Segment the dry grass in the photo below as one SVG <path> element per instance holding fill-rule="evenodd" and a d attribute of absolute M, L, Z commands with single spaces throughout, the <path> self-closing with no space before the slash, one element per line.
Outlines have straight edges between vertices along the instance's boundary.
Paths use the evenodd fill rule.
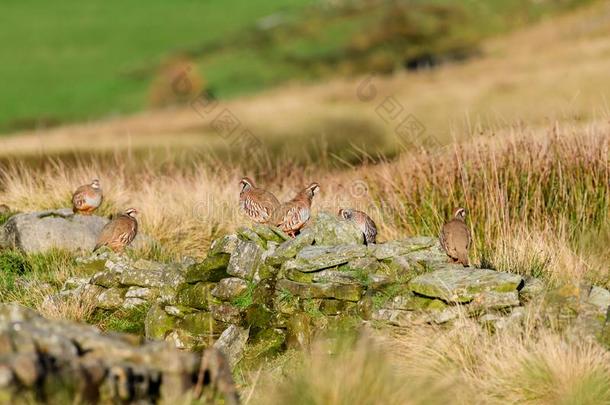
<path fill-rule="evenodd" d="M 251 376 L 252 381 L 244 393 L 248 404 L 279 403 L 304 404 L 404 404 L 483 403 L 490 404 L 519 403 L 554 404 L 598 404 L 610 402 L 610 353 L 596 343 L 582 340 L 570 340 L 537 322 L 534 309 L 522 327 L 504 330 L 493 335 L 473 321 L 462 319 L 450 329 L 421 325 L 415 328 L 375 331 L 373 337 L 363 337 L 354 345 L 340 346 L 323 340 L 314 345 L 311 352 L 288 359 L 282 376 L 272 367 L 267 367 Z"/>

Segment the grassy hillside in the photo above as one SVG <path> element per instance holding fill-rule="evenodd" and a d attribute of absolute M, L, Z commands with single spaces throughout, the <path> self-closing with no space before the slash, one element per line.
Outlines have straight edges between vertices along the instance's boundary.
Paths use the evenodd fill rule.
<path fill-rule="evenodd" d="M 33 0 L 20 1 L 10 0 L 2 3 L 0 9 L 4 22 L 0 31 L 3 88 L 0 97 L 0 132 L 52 126 L 66 122 L 114 116 L 145 109 L 149 106 L 149 91 L 163 62 L 175 55 L 187 55 L 206 86 L 216 97 L 225 98 L 267 88 L 289 80 L 315 80 L 323 77 L 373 71 L 390 72 L 409 64 L 436 63 L 446 57 L 460 58 L 476 52 L 481 38 L 533 21 L 544 15 L 588 2 L 584 0 L 567 0 L 559 2 L 533 2 L 526 0 L 499 0 L 463 4 L 456 0 L 420 1 L 383 1 L 379 0 L 335 2 L 302 0 L 210 1 L 179 0 L 171 3 L 156 0 L 143 3 L 131 1 L 80 2 L 75 0 L 63 0 L 51 3 Z"/>

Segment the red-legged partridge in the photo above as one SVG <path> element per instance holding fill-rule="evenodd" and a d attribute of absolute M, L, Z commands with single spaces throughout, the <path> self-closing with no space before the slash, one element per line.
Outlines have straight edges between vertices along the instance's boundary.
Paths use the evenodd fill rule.
<path fill-rule="evenodd" d="M 293 238 L 299 230 L 307 223 L 311 215 L 311 206 L 313 198 L 320 190 L 320 186 L 314 182 L 301 191 L 291 200 L 280 205 L 273 213 L 270 223 L 277 226 Z"/>
<path fill-rule="evenodd" d="M 364 237 L 365 244 L 371 244 L 376 243 L 377 229 L 375 222 L 365 213 L 361 211 L 348 208 L 346 209 L 339 209 L 339 216 L 344 219 L 349 221 L 353 221 L 363 233 Z"/>
<path fill-rule="evenodd" d="M 468 252 L 471 242 L 471 237 L 469 229 L 465 223 L 466 211 L 464 208 L 457 208 L 454 213 L 454 218 L 443 225 L 440 236 L 440 242 L 442 247 L 453 262 L 459 263 L 466 267 L 469 266 Z"/>
<path fill-rule="evenodd" d="M 280 204 L 277 198 L 271 193 L 261 188 L 256 187 L 251 179 L 247 177 L 243 177 L 240 182 L 241 189 L 239 198 L 240 208 L 246 215 L 254 221 L 260 223 L 266 223 L 270 218 L 274 211 Z"/>
<path fill-rule="evenodd" d="M 73 212 L 85 215 L 90 215 L 101 205 L 103 198 L 102 190 L 98 179 L 94 179 L 90 184 L 84 185 L 77 188 L 72 197 Z"/>
<path fill-rule="evenodd" d="M 137 209 L 130 208 L 120 215 L 112 220 L 104 226 L 93 251 L 95 251 L 104 246 L 108 247 L 115 252 L 119 253 L 123 252 L 128 245 L 133 241 L 137 234 L 138 230 L 138 223 L 136 219 Z"/>

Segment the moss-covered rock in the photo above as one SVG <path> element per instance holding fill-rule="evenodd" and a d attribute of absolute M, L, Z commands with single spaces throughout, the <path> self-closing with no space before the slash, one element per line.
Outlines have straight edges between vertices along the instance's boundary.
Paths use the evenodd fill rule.
<path fill-rule="evenodd" d="M 347 221 L 341 220 L 338 216 L 324 212 L 320 212 L 313 220 L 310 226 L 314 234 L 314 240 L 316 245 L 327 246 L 331 246 L 347 244 L 358 244 L 362 245 L 364 242 L 364 236 L 361 230 L 351 221 Z"/>
<path fill-rule="evenodd" d="M 314 323 L 310 315 L 303 313 L 297 313 L 290 318 L 288 322 L 287 334 L 286 339 L 286 343 L 289 348 L 300 349 L 305 349 L 309 347 L 314 337 L 315 331 Z"/>
<path fill-rule="evenodd" d="M 519 275 L 483 269 L 461 269 L 452 265 L 451 267 L 418 276 L 410 281 L 409 286 L 415 293 L 425 296 L 435 298 L 439 298 L 447 302 L 467 303 L 473 300 L 478 294 L 489 291 L 498 292 L 517 292 L 523 283 L 523 279 Z"/>
<path fill-rule="evenodd" d="M 221 238 L 217 239 L 213 241 L 210 248 L 208 252 L 208 256 L 215 256 L 221 254 L 225 254 L 230 255 L 234 252 L 237 247 L 237 244 L 239 240 L 236 235 L 226 235 Z"/>
<path fill-rule="evenodd" d="M 215 297 L 222 300 L 230 301 L 238 297 L 248 289 L 248 283 L 244 280 L 240 278 L 234 277 L 229 277 L 223 279 L 219 281 L 211 291 L 211 294 Z"/>
<path fill-rule="evenodd" d="M 202 311 L 184 315 L 184 318 L 178 320 L 176 324 L 178 328 L 194 334 L 210 336 L 221 333 L 228 325 L 224 322 L 216 320 L 210 312 Z"/>
<path fill-rule="evenodd" d="M 254 243 L 264 250 L 267 246 L 266 241 L 262 238 L 253 230 L 249 228 L 245 227 L 240 227 L 237 231 L 238 238 L 244 241 L 249 241 Z"/>
<path fill-rule="evenodd" d="M 195 284 L 183 284 L 178 287 L 176 299 L 176 303 L 179 305 L 205 310 L 209 309 L 211 304 L 220 302 L 216 298 L 212 296 L 211 292 L 217 284 L 214 283 L 204 282 L 200 282 Z"/>
<path fill-rule="evenodd" d="M 287 270 L 294 269 L 303 272 L 313 272 L 345 264 L 355 259 L 365 257 L 367 253 L 367 247 L 363 245 L 349 245 L 327 246 L 316 246 L 309 246 L 303 249 L 297 254 L 296 258 L 288 261 L 283 264 L 282 269 Z"/>
<path fill-rule="evenodd" d="M 107 270 L 105 271 L 101 271 L 94 274 L 91 278 L 91 284 L 98 285 L 107 288 L 118 287 L 120 284 L 120 273 L 112 270 Z"/>
<path fill-rule="evenodd" d="M 147 339 L 152 339 L 161 340 L 165 339 L 166 335 L 175 328 L 176 324 L 177 318 L 170 315 L 159 305 L 152 305 L 146 314 L 145 323 L 145 335 Z"/>
<path fill-rule="evenodd" d="M 236 324 L 240 324 L 242 319 L 241 309 L 228 303 L 222 303 L 220 304 L 214 304 L 210 305 L 210 312 L 212 316 L 215 320 L 220 321 L 226 323 Z"/>
<path fill-rule="evenodd" d="M 304 248 L 311 245 L 314 240 L 314 233 L 312 229 L 304 229 L 299 235 L 282 243 L 270 254 L 265 259 L 265 263 L 272 266 L 278 266 L 288 260 L 293 258 Z"/>
<path fill-rule="evenodd" d="M 133 263 L 132 267 L 123 271 L 121 275 L 120 283 L 125 286 L 154 287 L 159 288 L 167 285 L 176 286 L 184 281 L 184 270 L 180 264 L 164 264 L 141 259 Z"/>
<path fill-rule="evenodd" d="M 97 296 L 96 307 L 102 309 L 108 309 L 108 310 L 120 308 L 123 304 L 127 288 L 114 287 L 105 290 Z"/>
<path fill-rule="evenodd" d="M 354 284 L 320 283 L 299 283 L 289 280 L 284 279 L 277 282 L 277 289 L 286 291 L 295 296 L 311 299 L 312 298 L 331 298 L 356 302 L 361 298 L 363 291 L 362 286 Z"/>
<path fill-rule="evenodd" d="M 186 272 L 185 279 L 186 283 L 194 283 L 202 281 L 216 282 L 228 276 L 226 270 L 230 259 L 230 255 L 226 253 L 218 253 L 220 254 L 210 255 L 204 259 L 201 263 L 197 263 L 189 266 Z"/>
<path fill-rule="evenodd" d="M 247 369 L 252 368 L 256 368 L 262 361 L 283 351 L 285 347 L 286 334 L 283 330 L 275 328 L 269 328 L 259 332 L 245 348 L 240 365 Z"/>
<path fill-rule="evenodd" d="M 273 242 L 281 243 L 285 241 L 290 239 L 290 237 L 284 233 L 278 228 L 273 226 L 260 224 L 254 224 L 252 228 L 255 233 L 262 239 L 266 242 L 272 241 Z"/>

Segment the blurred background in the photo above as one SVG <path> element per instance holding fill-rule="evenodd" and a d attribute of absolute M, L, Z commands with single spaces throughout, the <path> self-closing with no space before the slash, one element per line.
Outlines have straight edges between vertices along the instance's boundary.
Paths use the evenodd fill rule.
<path fill-rule="evenodd" d="M 401 148 L 442 143 L 474 134 L 495 134 L 524 126 L 548 126 L 559 120 L 579 123 L 606 118 L 606 95 L 610 89 L 607 73 L 610 66 L 610 9 L 606 2 L 589 0 L 254 0 L 96 1 L 58 0 L 53 2 L 8 0 L 1 2 L 0 53 L 0 156 L 62 156 L 106 153 L 127 150 L 136 155 L 181 151 L 190 154 L 205 152 L 223 157 L 261 146 L 273 156 L 286 155 L 292 159 L 331 160 L 352 163 L 365 159 L 392 158 Z"/>

